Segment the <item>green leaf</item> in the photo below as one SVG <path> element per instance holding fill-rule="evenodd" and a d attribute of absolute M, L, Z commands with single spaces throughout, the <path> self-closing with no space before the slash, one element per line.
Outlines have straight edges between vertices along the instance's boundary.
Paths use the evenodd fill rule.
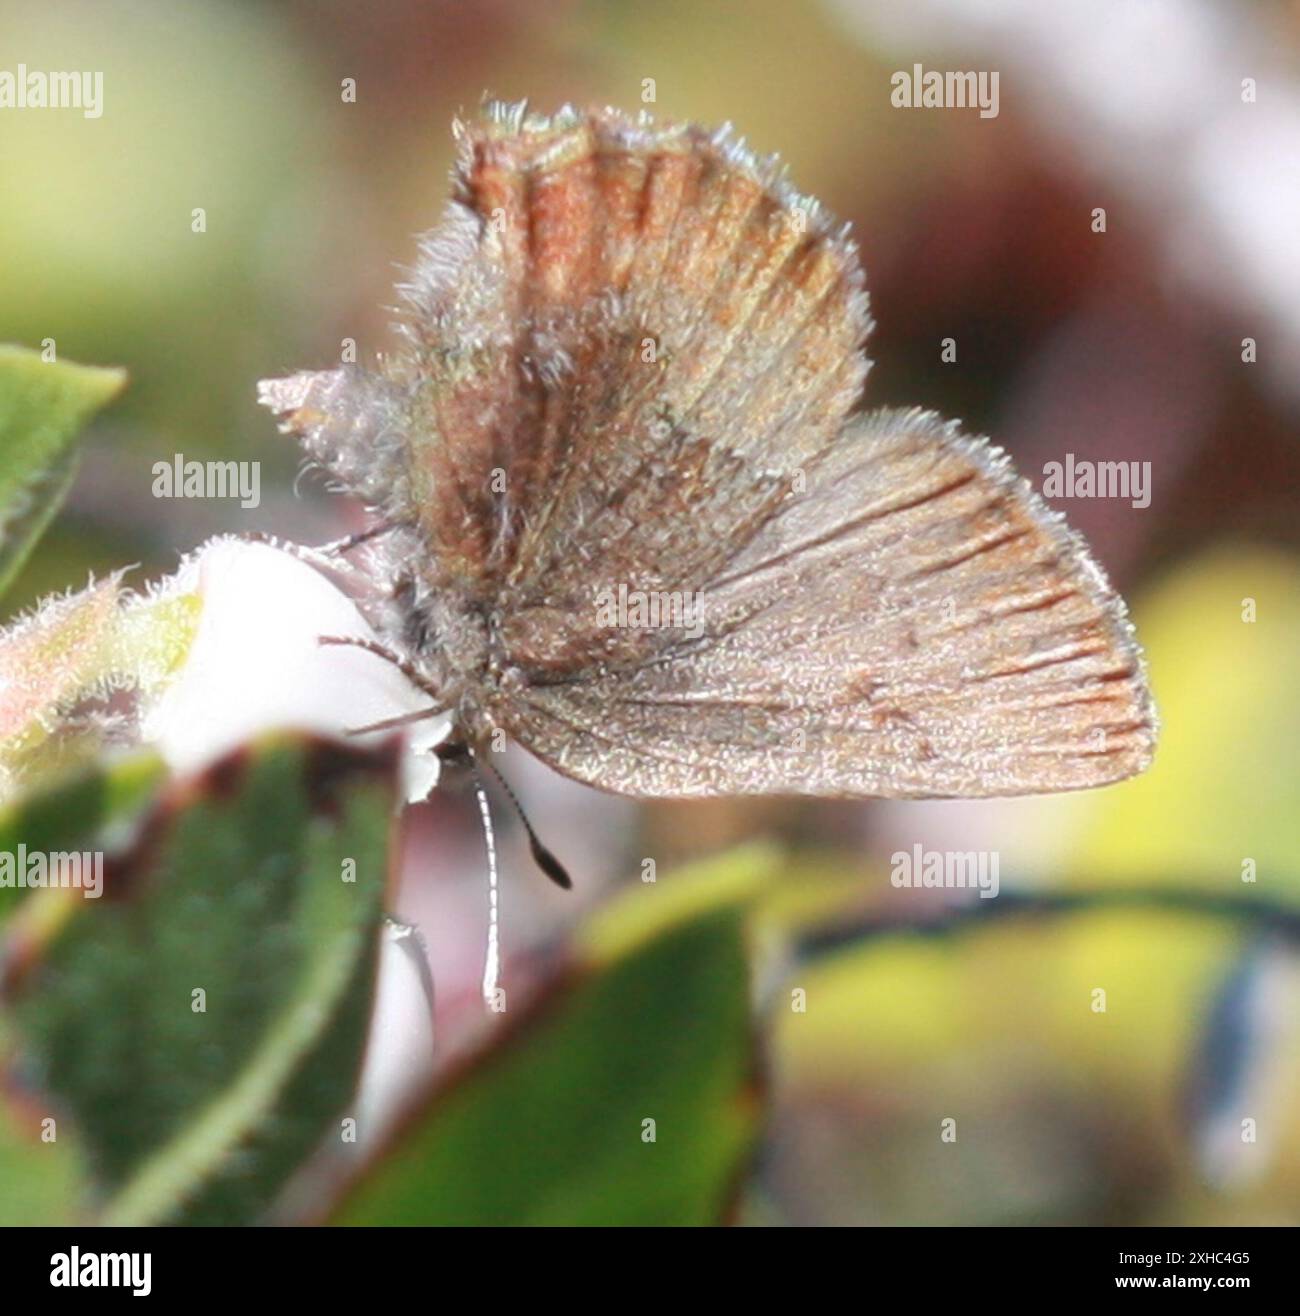
<path fill-rule="evenodd" d="M 0 593 L 7 588 L 62 502 L 74 475 L 77 461 L 75 438 L 87 421 L 122 389 L 126 377 L 124 371 L 45 361 L 39 353 L 8 345 L 0 345 Z"/>
<path fill-rule="evenodd" d="M 0 811 L 0 855 L 19 856 L 21 847 L 44 853 L 91 849 L 104 838 L 126 838 L 145 809 L 164 771 L 158 758 L 144 753 L 109 768 L 100 767 Z M 69 1120 L 58 1119 L 52 1128 L 41 1123 L 55 1114 L 40 1095 L 7 1085 L 0 1109 L 0 1226 L 61 1225 L 75 1218 L 84 1201 L 88 1177 L 84 1151 Z M 40 902 L 43 893 L 0 883 L 0 927 L 30 898 L 32 916 L 7 933 L 0 954 L 8 975 L 20 974 L 24 963 L 39 952 L 43 939 L 56 933 L 67 902 Z M 11 1018 L 0 1010 L 0 1057 L 9 1057 L 16 1041 Z"/>
<path fill-rule="evenodd" d="M 619 902 L 583 936 L 581 953 L 569 972 L 407 1120 L 375 1165 L 348 1193 L 335 1223 L 403 1225 L 430 1224 L 669 1225 L 718 1223 L 726 1214 L 756 1132 L 760 1108 L 746 949 L 746 897 L 765 875 L 763 855 L 752 851 L 693 878 L 682 874 Z M 646 1120 L 654 1120 L 654 1141 L 646 1141 Z"/>
<path fill-rule="evenodd" d="M 50 1113 L 25 1107 L 0 1112 L 0 1227 L 63 1226 L 74 1223 L 85 1185 L 84 1151 L 66 1121 L 55 1122 L 52 1140 L 43 1140 L 41 1122 Z"/>
<path fill-rule="evenodd" d="M 73 1115 L 89 1149 L 106 1223 L 248 1223 L 262 1218 L 286 1182 L 344 1111 L 355 1086 L 370 1010 L 396 778 L 395 759 L 299 740 L 277 740 L 226 759 L 198 780 L 171 786 L 126 854 L 105 863 L 103 898 L 89 901 L 64 892 L 41 893 L 72 906 L 38 963 L 23 976 L 15 1008 L 31 1081 Z"/>
<path fill-rule="evenodd" d="M 45 853 L 63 850 L 84 850 L 104 836 L 121 835 L 145 806 L 164 773 L 163 764 L 153 754 L 140 754 L 109 769 L 101 766 L 63 782 L 48 791 L 21 800 L 0 811 L 0 854 L 17 855 L 20 846 Z M 0 926 L 29 893 L 25 888 L 0 882 Z"/>

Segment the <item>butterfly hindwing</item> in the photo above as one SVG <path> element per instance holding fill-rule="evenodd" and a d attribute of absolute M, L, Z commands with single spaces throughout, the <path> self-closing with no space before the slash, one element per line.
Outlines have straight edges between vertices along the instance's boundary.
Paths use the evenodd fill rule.
<path fill-rule="evenodd" d="M 665 628 L 631 663 L 529 689 L 511 729 L 521 742 L 566 774 L 615 791 L 650 796 L 780 793 L 889 796 L 1005 795 L 1095 786 L 1140 772 L 1151 757 L 1155 728 L 1144 672 L 1122 604 L 1078 540 L 1011 471 L 1003 455 L 923 412 L 882 412 L 849 422 L 839 442 L 809 469 L 806 493 L 782 506 L 714 580 L 697 582 L 704 625 L 698 638 Z"/>

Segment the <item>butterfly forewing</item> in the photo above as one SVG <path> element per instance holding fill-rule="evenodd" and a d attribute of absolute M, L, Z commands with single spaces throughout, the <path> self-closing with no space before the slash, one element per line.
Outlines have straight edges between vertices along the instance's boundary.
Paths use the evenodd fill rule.
<path fill-rule="evenodd" d="M 413 283 L 411 329 L 429 365 L 418 388 L 430 421 L 410 441 L 421 519 L 433 544 L 459 543 L 467 523 L 476 526 L 484 580 L 504 581 L 527 596 L 566 600 L 590 592 L 592 559 L 614 558 L 666 579 L 685 562 L 706 570 L 770 500 L 773 483 L 832 440 L 860 392 L 867 367 L 860 348 L 869 326 L 855 249 L 821 211 L 782 182 L 775 168 L 739 148 L 728 135 L 605 112 L 540 117 L 490 113 L 461 131 L 453 233 L 475 226 L 480 236 L 468 258 L 425 262 L 435 272 Z"/>

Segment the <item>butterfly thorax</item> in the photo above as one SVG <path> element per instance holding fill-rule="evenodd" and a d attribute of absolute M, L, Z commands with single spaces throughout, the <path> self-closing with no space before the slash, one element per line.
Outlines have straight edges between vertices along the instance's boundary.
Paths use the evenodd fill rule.
<path fill-rule="evenodd" d="M 485 745 L 495 731 L 509 725 L 508 711 L 528 688 L 583 661 L 571 642 L 566 642 L 565 610 L 555 608 L 518 606 L 508 588 L 489 590 L 444 578 L 416 581 L 408 565 L 393 585 L 393 606 L 379 624 L 396 646 L 407 654 L 426 685 L 436 691 L 440 705 L 455 715 L 457 737 L 475 746 Z"/>

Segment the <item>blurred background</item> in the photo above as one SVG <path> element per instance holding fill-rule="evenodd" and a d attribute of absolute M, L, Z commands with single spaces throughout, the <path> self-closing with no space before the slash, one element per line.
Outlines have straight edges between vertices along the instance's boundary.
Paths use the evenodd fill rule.
<path fill-rule="evenodd" d="M 577 876 L 574 896 L 550 888 L 504 816 L 507 981 L 527 985 L 566 928 L 654 857 L 664 884 L 678 865 L 762 835 L 781 844 L 791 902 L 891 926 L 815 956 L 772 958 L 761 973 L 772 1101 L 764 1150 L 741 1197 L 742 1221 L 796 1224 L 1300 1224 L 1300 967 L 1281 912 L 1300 908 L 1300 5 L 1274 0 L 1056 0 L 824 0 L 415 0 L 189 4 L 0 0 L 0 67 L 104 70 L 104 113 L 0 111 L 0 340 L 56 344 L 60 357 L 129 368 L 130 392 L 95 429 L 70 502 L 14 594 L 17 605 L 132 561 L 142 582 L 214 532 L 260 530 L 316 543 L 359 525 L 359 510 L 327 496 L 253 400 L 259 377 L 334 364 L 351 338 L 361 360 L 386 346 L 392 283 L 444 206 L 453 118 L 490 94 L 549 108 L 600 101 L 714 124 L 727 119 L 856 230 L 876 317 L 868 405 L 927 405 L 994 437 L 1038 487 L 1050 460 L 1150 461 L 1151 505 L 1118 499 L 1058 500 L 1132 605 L 1165 728 L 1154 769 L 1141 780 L 1084 796 L 974 804 L 723 802 L 643 806 L 581 789 L 514 750 L 505 769 L 541 832 Z M 484 1027 L 478 995 L 485 917 L 482 843 L 472 799 L 449 790 L 410 815 L 401 913 L 424 930 L 437 983 L 440 1058 Z M 893 889 L 889 855 L 913 847 L 997 850 L 1004 894 L 1094 893 L 1078 912 L 1007 918 L 992 909 L 945 935 L 927 935 L 973 893 Z M 262 505 L 153 499 L 151 466 L 174 455 L 261 461 Z M 1000 113 L 891 106 L 891 75 L 923 68 L 999 72 Z M 408 1014 L 387 1015 L 388 1080 L 400 1083 Z M 1116 907 L 1122 892 L 1151 892 L 1154 903 Z M 807 991 L 807 1011 L 789 1009 L 791 988 Z"/>

